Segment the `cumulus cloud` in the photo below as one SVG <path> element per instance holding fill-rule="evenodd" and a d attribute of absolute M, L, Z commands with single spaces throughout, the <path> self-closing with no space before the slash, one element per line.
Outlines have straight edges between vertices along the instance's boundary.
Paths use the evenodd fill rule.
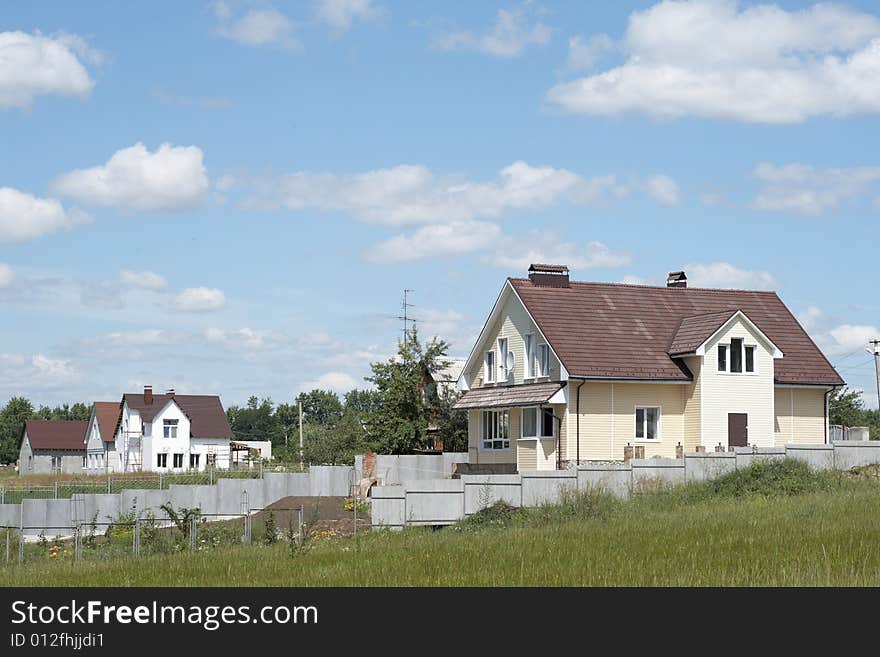
<path fill-rule="evenodd" d="M 67 390 L 71 384 L 79 379 L 79 374 L 70 360 L 56 359 L 52 358 L 42 353 L 37 353 L 29 355 L 21 354 L 0 353 L 0 399 L 7 399 L 14 395 L 20 395 L 25 391 L 48 391 Z"/>
<path fill-rule="evenodd" d="M 500 170 L 497 181 L 477 182 L 454 176 L 436 176 L 424 165 L 406 165 L 351 174 L 304 172 L 293 173 L 270 181 L 245 203 L 246 207 L 283 207 L 293 210 L 313 209 L 348 213 L 360 220 L 387 225 L 463 222 L 482 217 L 497 217 L 509 211 L 541 209 L 564 202 L 579 204 L 598 203 L 616 190 L 614 176 L 584 177 L 565 169 L 546 166 L 532 166 L 520 160 Z"/>
<path fill-rule="evenodd" d="M 36 96 L 51 94 L 85 96 L 91 92 L 94 83 L 82 61 L 98 61 L 98 55 L 87 46 L 84 40 L 74 35 L 45 36 L 39 33 L 29 34 L 18 31 L 0 32 L 0 107 L 28 108 Z"/>
<path fill-rule="evenodd" d="M 554 263 L 565 264 L 572 268 L 582 269 L 605 268 L 613 268 L 625 266 L 632 262 L 632 257 L 628 253 L 612 251 L 609 247 L 599 241 L 591 241 L 582 246 L 562 238 L 561 234 L 545 230 L 534 230 L 523 236 L 507 236 L 501 240 L 495 249 L 487 258 L 488 262 L 497 267 L 524 272 L 531 263 Z"/>
<path fill-rule="evenodd" d="M 209 183 L 204 164 L 202 150 L 195 146 L 173 146 L 167 142 L 161 145 L 152 153 L 139 141 L 133 146 L 119 150 L 103 165 L 73 171 L 57 178 L 51 185 L 56 194 L 73 198 L 90 205 L 111 206 L 142 212 L 166 212 L 190 209 L 200 204 L 209 188 Z"/>
<path fill-rule="evenodd" d="M 292 46 L 296 44 L 293 34 L 294 24 L 287 16 L 271 7 L 250 10 L 239 16 L 235 16 L 229 4 L 221 0 L 214 3 L 213 7 L 215 16 L 218 22 L 217 30 L 220 35 L 243 44 L 251 46 L 277 45 L 286 46 Z"/>
<path fill-rule="evenodd" d="M 235 330 L 230 330 L 212 327 L 205 330 L 203 335 L 207 342 L 223 346 L 228 348 L 239 349 L 259 350 L 278 345 L 284 340 L 284 336 L 274 331 L 255 329 L 248 327 Z"/>
<path fill-rule="evenodd" d="M 498 10 L 494 24 L 487 32 L 481 34 L 470 31 L 458 31 L 445 34 L 435 41 L 435 47 L 448 50 L 474 50 L 499 57 L 513 57 L 519 55 L 530 45 L 543 46 L 550 40 L 552 29 L 540 22 L 533 14 L 535 13 L 528 2 L 515 8 Z"/>
<path fill-rule="evenodd" d="M 552 87 L 546 98 L 566 111 L 595 115 L 645 114 L 661 118 L 688 116 L 762 123 L 796 123 L 820 115 L 847 116 L 880 112 L 880 18 L 835 4 L 820 4 L 791 12 L 771 4 L 744 6 L 736 0 L 665 0 L 645 10 L 632 13 L 620 46 L 626 55 L 625 62 L 604 71 Z"/>
<path fill-rule="evenodd" d="M 589 71 L 594 68 L 599 58 L 604 54 L 614 49 L 615 45 L 612 39 L 607 34 L 599 34 L 585 39 L 580 36 L 574 36 L 569 39 L 569 51 L 567 65 L 569 70 L 578 72 Z"/>
<path fill-rule="evenodd" d="M 184 312 L 205 312 L 218 310 L 224 307 L 226 302 L 224 293 L 220 290 L 215 288 L 201 287 L 183 289 L 175 298 L 173 305 L 176 310 Z"/>
<path fill-rule="evenodd" d="M 328 390 L 338 393 L 345 393 L 357 388 L 365 388 L 364 383 L 359 381 L 349 374 L 342 372 L 327 372 L 316 379 L 302 383 L 299 387 L 299 392 L 308 392 L 315 389 Z"/>
<path fill-rule="evenodd" d="M 675 180 L 669 176 L 665 175 L 656 175 L 650 177 L 645 180 L 646 193 L 654 200 L 662 205 L 671 206 L 679 205 L 679 188 Z"/>
<path fill-rule="evenodd" d="M 0 289 L 10 287 L 14 281 L 15 275 L 12 267 L 4 263 L 0 263 Z"/>
<path fill-rule="evenodd" d="M 367 260 L 377 263 L 388 264 L 413 261 L 428 258 L 456 255 L 484 249 L 501 236 L 501 230 L 497 225 L 489 222 L 466 221 L 426 226 L 409 235 L 401 234 L 368 248 L 365 253 Z"/>
<path fill-rule="evenodd" d="M 853 202 L 875 191 L 875 185 L 880 179 L 880 167 L 825 168 L 821 169 L 797 163 L 780 166 L 764 163 L 756 167 L 754 174 L 765 186 L 754 201 L 754 207 L 764 210 L 816 216 Z"/>
<path fill-rule="evenodd" d="M 125 269 L 120 271 L 119 278 L 121 283 L 126 286 L 158 291 L 167 288 L 167 282 L 165 278 L 159 274 L 149 270 L 139 271 L 134 271 Z"/>
<path fill-rule="evenodd" d="M 27 193 L 8 187 L 0 187 L 0 243 L 14 243 L 28 241 L 44 235 L 70 229 L 78 225 L 91 221 L 91 216 L 77 209 L 66 210 L 58 200 L 39 198 Z"/>
<path fill-rule="evenodd" d="M 343 31 L 348 30 L 356 19 L 370 19 L 375 17 L 381 12 L 370 0 L 319 0 L 317 15 L 320 20 L 337 29 Z"/>
<path fill-rule="evenodd" d="M 742 269 L 725 262 L 717 262 L 706 264 L 689 264 L 684 267 L 690 285 L 694 287 L 759 290 L 775 290 L 780 287 L 780 283 L 771 273 L 764 271 Z"/>

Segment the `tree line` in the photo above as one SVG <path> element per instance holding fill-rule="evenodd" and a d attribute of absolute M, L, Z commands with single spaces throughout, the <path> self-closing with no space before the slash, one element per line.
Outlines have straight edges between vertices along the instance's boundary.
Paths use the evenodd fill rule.
<path fill-rule="evenodd" d="M 848 427 L 865 426 L 869 428 L 871 440 L 880 440 L 880 410 L 866 409 L 862 391 L 854 390 L 844 387 L 833 391 L 829 396 L 829 420 L 831 425 L 840 425 Z"/>
<path fill-rule="evenodd" d="M 250 397 L 245 405 L 230 405 L 226 411 L 231 429 L 238 440 L 272 441 L 274 458 L 284 461 L 299 462 L 299 402 L 302 401 L 304 461 L 313 464 L 350 464 L 356 455 L 369 450 L 390 454 L 403 454 L 429 447 L 432 435 L 442 440 L 445 451 L 463 451 L 467 449 L 467 418 L 465 412 L 452 410 L 459 393 L 434 383 L 434 377 L 451 363 L 447 360 L 448 342 L 435 338 L 423 345 L 414 326 L 398 346 L 398 353 L 387 361 L 370 364 L 372 373 L 366 380 L 373 388 L 352 390 L 340 396 L 333 391 L 317 390 L 302 393 L 290 402 L 275 403 L 269 398 Z M 0 411 L 0 463 L 14 463 L 19 456 L 19 443 L 27 419 L 89 420 L 92 406 L 84 403 L 36 408 L 25 397 L 12 397 Z"/>

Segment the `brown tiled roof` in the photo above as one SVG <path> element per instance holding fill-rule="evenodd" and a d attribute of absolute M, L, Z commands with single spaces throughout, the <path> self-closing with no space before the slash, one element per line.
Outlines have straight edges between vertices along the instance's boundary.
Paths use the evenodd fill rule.
<path fill-rule="evenodd" d="M 27 420 L 25 424 L 25 432 L 33 450 L 55 450 L 86 451 L 85 439 L 89 421 L 48 420 Z"/>
<path fill-rule="evenodd" d="M 667 380 L 689 380 L 693 377 L 680 359 L 673 358 L 667 353 L 683 318 L 741 309 L 784 354 L 783 358 L 774 360 L 776 383 L 839 385 L 844 382 L 775 292 L 643 286 L 622 284 L 571 282 L 570 287 L 535 286 L 527 279 L 509 279 L 570 375 L 580 377 Z"/>
<path fill-rule="evenodd" d="M 668 353 L 672 356 L 692 353 L 712 335 L 739 310 L 732 309 L 719 312 L 702 314 L 683 318 L 678 328 L 675 332 Z"/>
<path fill-rule="evenodd" d="M 192 437 L 199 438 L 224 438 L 233 439 L 234 435 L 229 426 L 227 418 L 219 397 L 214 395 L 153 394 L 152 404 L 147 405 L 144 400 L 144 395 L 139 393 L 125 393 L 122 400 L 138 411 L 143 421 L 151 422 L 157 413 L 173 398 L 190 420 L 190 432 Z"/>
<path fill-rule="evenodd" d="M 94 410 L 103 442 L 113 442 L 115 439 L 116 428 L 121 414 L 121 406 L 119 402 L 94 402 Z"/>
<path fill-rule="evenodd" d="M 455 409 L 515 407 L 545 403 L 565 385 L 557 382 L 544 382 L 542 383 L 510 386 L 474 388 L 466 392 L 456 402 L 453 407 Z"/>

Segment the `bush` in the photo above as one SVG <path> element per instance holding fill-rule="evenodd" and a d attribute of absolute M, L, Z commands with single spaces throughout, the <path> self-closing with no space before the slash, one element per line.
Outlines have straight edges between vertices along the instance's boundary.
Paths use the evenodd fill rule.
<path fill-rule="evenodd" d="M 486 506 L 455 524 L 453 528 L 458 531 L 474 531 L 488 529 L 503 529 L 509 527 L 523 519 L 526 513 L 523 509 L 514 507 L 503 501 L 498 501 L 490 505 Z"/>

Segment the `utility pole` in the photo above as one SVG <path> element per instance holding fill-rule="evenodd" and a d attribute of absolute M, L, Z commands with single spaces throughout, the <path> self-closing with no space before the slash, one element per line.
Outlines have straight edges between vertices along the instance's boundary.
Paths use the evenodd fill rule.
<path fill-rule="evenodd" d="M 415 323 L 416 319 L 408 315 L 408 308 L 413 307 L 413 304 L 408 303 L 408 294 L 415 291 L 411 289 L 404 289 L 404 292 L 402 306 L 403 315 L 396 317 L 403 321 L 403 325 L 404 347 L 406 348 L 408 340 L 408 328 L 410 322 Z"/>
<path fill-rule="evenodd" d="M 873 352 L 875 368 L 875 373 L 877 386 L 878 402 L 878 409 L 880 409 L 880 340 L 877 339 L 869 341 L 873 348 Z"/>
<path fill-rule="evenodd" d="M 299 419 L 299 441 L 300 463 L 300 470 L 302 473 L 304 467 L 303 436 L 303 420 L 302 401 L 301 396 L 298 401 Z"/>

